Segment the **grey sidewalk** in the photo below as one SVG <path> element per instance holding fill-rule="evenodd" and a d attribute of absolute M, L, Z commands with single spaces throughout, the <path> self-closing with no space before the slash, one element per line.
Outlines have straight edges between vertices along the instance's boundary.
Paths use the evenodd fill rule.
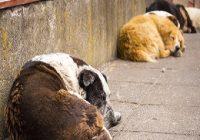
<path fill-rule="evenodd" d="M 112 93 L 111 100 L 115 110 L 120 111 L 123 116 L 121 123 L 110 130 L 114 140 L 187 140 L 200 140 L 200 34 L 192 34 L 190 35 L 185 35 L 187 48 L 183 57 L 177 58 L 172 57 L 158 60 L 158 63 L 135 63 L 127 61 L 118 60 L 114 61 L 106 68 L 105 73 L 107 74 L 109 83 Z"/>

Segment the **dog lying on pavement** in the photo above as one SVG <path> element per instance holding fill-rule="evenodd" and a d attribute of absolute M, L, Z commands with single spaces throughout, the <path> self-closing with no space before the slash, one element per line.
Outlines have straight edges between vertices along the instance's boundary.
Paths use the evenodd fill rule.
<path fill-rule="evenodd" d="M 26 63 L 23 67 L 20 73 L 14 82 L 10 91 L 6 111 L 6 120 L 10 138 L 16 140 L 31 140 L 40 139 L 45 140 L 76 139 L 86 140 L 91 139 L 106 140 L 110 140 L 111 137 L 107 129 L 115 125 L 120 121 L 121 117 L 120 113 L 114 112 L 112 108 L 109 104 L 109 98 L 110 92 L 105 75 L 104 75 L 80 59 L 72 57 L 67 54 L 61 53 L 54 53 L 37 56 Z"/>
<path fill-rule="evenodd" d="M 125 24 L 120 30 L 120 31 L 118 39 L 118 55 L 121 59 L 134 61 L 141 62 L 155 62 L 160 58 L 165 58 L 171 56 L 179 57 L 182 56 L 185 50 L 185 43 L 184 38 L 181 31 L 179 29 L 169 18 L 165 16 L 161 16 L 157 14 L 146 14 L 142 15 L 139 15 L 134 17 Z"/>

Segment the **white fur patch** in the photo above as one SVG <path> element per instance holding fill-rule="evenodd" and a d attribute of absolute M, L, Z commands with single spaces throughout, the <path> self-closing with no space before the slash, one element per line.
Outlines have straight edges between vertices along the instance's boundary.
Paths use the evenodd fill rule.
<path fill-rule="evenodd" d="M 197 32 L 200 32 L 200 9 L 199 8 L 187 7 L 186 9 L 189 15 L 191 20 L 192 20 L 194 26 L 197 30 Z"/>
<path fill-rule="evenodd" d="M 165 11 L 161 11 L 158 10 L 154 11 L 148 12 L 144 15 L 154 14 L 158 16 L 164 17 L 173 16 L 173 15 Z"/>

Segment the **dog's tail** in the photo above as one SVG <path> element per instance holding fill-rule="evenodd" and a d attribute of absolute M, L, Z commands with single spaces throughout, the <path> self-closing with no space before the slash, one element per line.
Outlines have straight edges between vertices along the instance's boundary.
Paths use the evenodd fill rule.
<path fill-rule="evenodd" d="M 22 139 L 22 133 L 23 133 L 21 129 L 22 123 L 21 119 L 20 118 L 20 111 L 19 107 L 21 98 L 22 85 L 16 81 L 15 82 L 10 92 L 10 94 L 7 105 L 5 109 L 6 126 L 6 129 L 8 129 L 9 137 L 9 139 L 15 140 L 19 140 Z"/>

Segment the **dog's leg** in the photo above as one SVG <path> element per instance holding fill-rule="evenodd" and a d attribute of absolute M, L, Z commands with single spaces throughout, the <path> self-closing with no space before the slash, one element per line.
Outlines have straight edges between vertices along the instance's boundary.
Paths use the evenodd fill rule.
<path fill-rule="evenodd" d="M 112 138 L 108 130 L 104 127 L 103 128 L 99 135 L 92 138 L 92 140 L 112 140 Z"/>
<path fill-rule="evenodd" d="M 160 50 L 160 58 L 164 58 L 170 56 L 170 50 Z"/>
<path fill-rule="evenodd" d="M 153 62 L 153 63 L 157 62 L 154 56 L 153 55 L 149 55 L 149 54 L 142 50 L 133 50 L 131 53 L 131 57 L 130 55 L 131 60 L 141 62 Z"/>

